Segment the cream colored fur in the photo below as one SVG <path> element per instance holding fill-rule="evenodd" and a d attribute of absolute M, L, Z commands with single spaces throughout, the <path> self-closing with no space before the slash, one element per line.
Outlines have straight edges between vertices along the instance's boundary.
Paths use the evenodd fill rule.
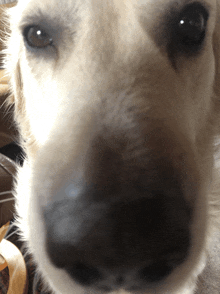
<path fill-rule="evenodd" d="M 7 103 L 15 105 L 15 120 L 21 134 L 20 142 L 27 155 L 23 167 L 19 167 L 15 182 L 14 193 L 16 200 L 17 222 L 23 240 L 27 241 L 28 250 L 32 253 L 38 265 L 38 269 L 48 285 L 56 294 L 85 294 L 94 293 L 74 283 L 63 270 L 55 268 L 49 260 L 45 248 L 45 235 L 43 222 L 39 212 L 41 205 L 45 205 L 50 201 L 46 197 L 79 175 L 83 171 L 84 156 L 91 140 L 101 124 L 118 126 L 126 132 L 133 132 L 130 126 L 137 123 L 127 116 L 126 110 L 130 108 L 155 120 L 160 125 L 162 120 L 163 137 L 177 139 L 177 150 L 168 150 L 166 155 L 177 159 L 181 148 L 186 152 L 186 162 L 192 187 L 194 183 L 199 197 L 193 198 L 190 188 L 186 185 L 184 189 L 189 192 L 186 198 L 194 207 L 194 218 L 191 230 L 193 238 L 191 251 L 186 261 L 169 276 L 163 284 L 148 290 L 143 294 L 194 294 L 197 277 L 202 272 L 212 235 L 219 227 L 220 217 L 219 213 L 220 167 L 218 149 L 219 115 L 220 49 L 219 0 L 202 0 L 209 8 L 209 18 L 204 50 L 194 57 L 187 57 L 180 54 L 176 57 L 176 70 L 171 66 L 165 49 L 160 43 L 160 30 L 158 26 L 169 5 L 174 2 L 181 6 L 193 0 L 147 0 L 143 1 L 125 0 L 62 0 L 20 0 L 17 6 L 11 9 L 8 14 L 11 31 L 7 44 L 5 64 L 11 80 L 11 96 Z M 45 58 L 26 51 L 21 32 L 24 17 L 34 13 L 39 8 L 46 14 L 59 21 L 65 27 L 60 36 L 59 52 L 50 52 L 50 57 Z M 145 152 L 140 146 L 132 156 L 139 156 Z M 154 37 L 158 40 L 159 46 L 154 41 Z M 157 26 L 156 33 L 151 31 Z M 116 293 L 126 293 L 122 290 Z"/>

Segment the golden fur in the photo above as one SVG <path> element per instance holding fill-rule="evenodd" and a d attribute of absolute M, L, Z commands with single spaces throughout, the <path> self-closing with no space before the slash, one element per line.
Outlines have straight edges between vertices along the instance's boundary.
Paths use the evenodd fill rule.
<path fill-rule="evenodd" d="M 14 190 L 16 200 L 17 222 L 22 239 L 26 241 L 28 249 L 33 255 L 38 265 L 38 269 L 49 286 L 57 294 L 99 293 L 76 284 L 62 269 L 57 268 L 50 262 L 45 249 L 45 231 L 43 222 L 39 212 L 41 206 L 46 206 L 54 193 L 73 178 L 79 178 L 85 171 L 86 155 L 95 136 L 105 137 L 105 143 L 115 150 L 122 150 L 123 157 L 135 163 L 125 170 L 127 183 L 138 175 L 139 168 L 145 168 L 148 177 L 160 185 L 160 175 L 153 173 L 153 165 L 168 158 L 172 165 L 180 173 L 185 193 L 184 198 L 193 210 L 193 219 L 190 229 L 192 236 L 192 245 L 186 260 L 161 284 L 150 287 L 140 293 L 175 294 L 192 294 L 196 288 L 196 279 L 205 266 L 205 259 L 213 233 L 219 229 L 219 167 L 218 149 L 219 117 L 220 43 L 219 0 L 205 0 L 200 2 L 210 10 L 204 46 L 199 53 L 188 55 L 175 51 L 171 57 L 167 54 L 168 38 L 162 29 L 171 5 L 178 11 L 193 0 L 148 0 L 144 1 L 124 0 L 67 0 L 63 1 L 51 0 L 20 0 L 17 6 L 8 12 L 11 33 L 7 41 L 5 64 L 11 80 L 11 95 L 7 105 L 15 104 L 15 119 L 21 135 L 20 142 L 26 153 L 24 167 L 18 167 Z M 56 50 L 50 49 L 42 53 L 27 50 L 22 37 L 23 28 L 37 21 L 44 15 L 43 25 L 52 30 L 58 21 Z M 150 136 L 149 142 L 145 142 L 145 135 Z M 155 161 L 146 160 L 151 154 Z M 126 293 L 119 289 L 113 293 Z"/>

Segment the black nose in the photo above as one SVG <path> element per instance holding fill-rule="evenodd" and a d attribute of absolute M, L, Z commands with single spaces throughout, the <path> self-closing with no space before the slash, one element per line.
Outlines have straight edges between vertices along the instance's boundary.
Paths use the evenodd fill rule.
<path fill-rule="evenodd" d="M 115 281 L 113 285 L 109 286 L 105 285 L 105 280 L 109 280 L 105 273 L 103 273 L 101 268 L 89 266 L 80 262 L 76 262 L 76 263 L 70 266 L 66 266 L 65 269 L 70 276 L 77 282 L 84 286 L 88 286 L 96 284 L 97 285 L 102 285 L 97 288 L 107 291 L 110 291 L 118 286 L 122 286 L 127 283 L 125 281 L 129 279 L 125 276 L 130 276 L 125 273 L 117 276 L 117 273 L 115 276 Z M 139 269 L 136 274 L 135 280 L 139 280 L 148 283 L 152 283 L 157 282 L 161 280 L 167 276 L 172 272 L 173 268 L 171 265 L 162 262 L 160 263 L 156 263 L 149 266 L 149 265 L 143 268 Z"/>
<path fill-rule="evenodd" d="M 89 266 L 79 262 L 76 262 L 76 263 L 70 266 L 66 266 L 65 268 L 68 273 L 77 281 L 81 284 L 87 286 L 92 284 L 100 280 L 100 281 L 104 279 L 104 275 L 102 274 L 102 270 L 91 266 Z M 147 282 L 155 282 L 159 281 L 171 273 L 173 269 L 173 266 L 172 266 L 167 263 L 163 262 L 159 262 L 149 266 L 149 265 L 139 270 L 138 273 L 139 278 L 146 281 Z M 121 276 L 121 282 L 123 282 L 123 276 Z"/>
<path fill-rule="evenodd" d="M 129 280 L 133 280 L 137 283 L 153 283 L 161 280 L 168 276 L 175 268 L 185 260 L 190 244 L 190 236 L 189 232 L 190 216 L 188 207 L 182 196 L 169 197 L 161 193 L 154 193 L 153 198 L 151 193 L 151 198 L 143 197 L 134 201 L 121 201 L 113 203 L 106 201 L 98 201 L 90 202 L 83 197 L 62 200 L 51 204 L 44 208 L 44 216 L 46 231 L 46 243 L 48 255 L 55 266 L 65 269 L 74 280 L 83 285 L 94 285 L 111 290 L 112 285 L 129 284 Z M 115 276 L 115 282 L 107 286 L 108 276 Z"/>
<path fill-rule="evenodd" d="M 65 268 L 68 273 L 78 282 L 83 285 L 90 285 L 99 280 L 103 277 L 102 276 L 100 272 L 97 268 L 90 266 L 88 266 L 82 263 L 78 262 L 76 262 L 76 263 L 70 266 L 68 266 Z"/>
<path fill-rule="evenodd" d="M 173 269 L 173 266 L 169 264 L 168 260 L 166 264 L 166 262 L 158 262 L 146 267 L 141 270 L 140 271 L 140 277 L 148 282 L 155 282 L 159 281 L 171 273 Z"/>

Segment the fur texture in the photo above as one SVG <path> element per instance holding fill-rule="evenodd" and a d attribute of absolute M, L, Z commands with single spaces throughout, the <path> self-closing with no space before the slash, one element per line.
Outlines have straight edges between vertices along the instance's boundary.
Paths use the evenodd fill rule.
<path fill-rule="evenodd" d="M 174 37 L 173 28 L 187 5 L 192 5 L 195 1 L 175 0 L 138 1 L 128 0 L 67 0 L 63 1 L 53 0 L 20 0 L 15 8 L 10 9 L 5 18 L 9 23 L 11 32 L 6 41 L 7 48 L 5 62 L 6 68 L 11 79 L 11 96 L 7 103 L 15 105 L 15 119 L 21 135 L 20 142 L 26 153 L 24 167 L 18 167 L 14 188 L 16 200 L 17 222 L 22 239 L 27 242 L 27 248 L 33 255 L 46 284 L 57 294 L 105 293 L 100 289 L 83 286 L 77 283 L 62 269 L 55 267 L 48 256 L 46 248 L 46 231 L 43 216 L 44 209 L 57 197 L 64 198 L 64 190 L 71 184 L 75 185 L 85 178 L 90 182 L 96 181 L 98 186 L 119 185 L 125 187 L 134 182 L 141 186 L 146 180 L 148 186 L 161 186 L 161 190 L 172 192 L 172 177 L 166 166 L 167 161 L 173 169 L 184 195 L 184 200 L 193 212 L 190 224 L 191 246 L 186 258 L 164 281 L 143 287 L 137 293 L 152 294 L 164 294 L 168 293 L 191 294 L 195 291 L 197 278 L 204 268 L 210 242 L 215 231 L 219 229 L 219 184 L 219 171 L 218 136 L 219 130 L 220 28 L 218 19 L 220 15 L 219 0 L 196 1 L 209 12 L 204 40 L 200 49 L 187 48 Z M 53 39 L 53 45 L 42 48 L 33 48 L 25 42 L 24 29 L 34 24 L 45 30 Z M 134 200 L 136 196 L 125 189 L 126 193 L 118 195 L 122 202 Z M 111 286 L 111 277 L 107 277 L 113 293 L 137 292 Z M 107 146 L 110 150 L 110 160 L 105 160 L 99 165 L 100 158 L 104 158 Z M 161 184 L 165 175 L 170 179 Z M 126 284 L 127 289 L 135 282 L 131 279 L 131 285 Z M 113 194 L 111 201 L 116 201 Z"/>

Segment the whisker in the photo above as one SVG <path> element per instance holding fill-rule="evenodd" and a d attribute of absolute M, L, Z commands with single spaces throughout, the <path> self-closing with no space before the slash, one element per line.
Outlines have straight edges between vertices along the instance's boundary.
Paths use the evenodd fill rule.
<path fill-rule="evenodd" d="M 12 201 L 16 199 L 13 198 L 10 198 L 6 199 L 0 200 L 0 204 L 1 203 Z"/>
<path fill-rule="evenodd" d="M 11 190 L 8 191 L 0 192 L 0 196 L 3 195 L 5 195 L 13 193 L 13 191 Z"/>
<path fill-rule="evenodd" d="M 16 229 L 16 230 L 9 234 L 5 234 L 7 235 L 3 238 L 7 240 L 8 239 L 19 231 L 19 229 Z M 13 225 L 12 224 L 12 226 L 13 226 Z M 11 228 L 10 227 L 10 229 L 11 229 Z"/>

